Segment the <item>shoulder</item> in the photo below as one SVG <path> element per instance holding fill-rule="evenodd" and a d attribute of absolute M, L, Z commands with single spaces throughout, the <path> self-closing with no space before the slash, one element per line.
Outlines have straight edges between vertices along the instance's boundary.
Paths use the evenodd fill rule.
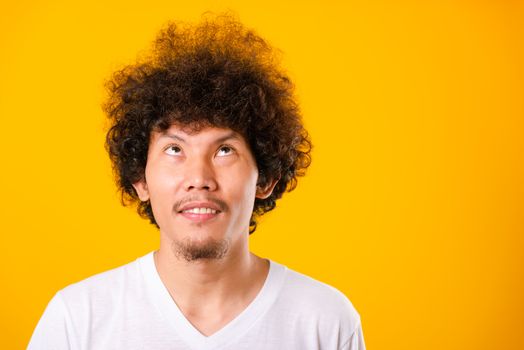
<path fill-rule="evenodd" d="M 139 258 L 134 261 L 118 267 L 105 271 L 71 284 L 59 290 L 49 302 L 34 331 L 28 349 L 58 349 L 81 348 L 80 343 L 86 339 L 90 339 L 93 330 L 105 328 L 116 312 L 126 308 L 125 298 L 132 298 L 130 305 L 135 305 L 141 290 L 136 288 L 140 280 Z"/>
<path fill-rule="evenodd" d="M 358 316 L 358 313 L 347 296 L 338 289 L 328 284 L 302 273 L 286 267 L 286 275 L 283 290 L 284 293 L 291 295 L 299 302 L 311 305 L 319 305 L 325 310 L 341 310 L 347 311 L 353 316 Z"/>
<path fill-rule="evenodd" d="M 344 328 L 354 330 L 360 325 L 360 315 L 348 297 L 338 289 L 328 284 L 286 267 L 284 267 L 286 276 L 284 282 L 281 292 L 281 297 L 284 301 L 309 317 L 327 320 L 343 324 Z"/>
<path fill-rule="evenodd" d="M 121 294 L 123 289 L 130 287 L 137 282 L 140 273 L 138 263 L 140 258 L 125 264 L 96 274 L 67 286 L 57 292 L 63 300 L 66 305 L 71 306 L 88 303 L 92 301 L 101 301 L 116 298 Z"/>

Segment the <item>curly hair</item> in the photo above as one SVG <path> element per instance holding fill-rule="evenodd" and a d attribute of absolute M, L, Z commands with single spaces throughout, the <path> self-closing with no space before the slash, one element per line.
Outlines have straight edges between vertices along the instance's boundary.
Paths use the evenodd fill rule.
<path fill-rule="evenodd" d="M 105 83 L 107 98 L 101 105 L 110 122 L 106 137 L 105 146 L 112 163 L 113 172 L 124 206 L 137 204 L 137 213 L 158 227 L 149 201 L 141 202 L 133 185 L 144 178 L 151 131 L 166 131 L 174 122 L 196 131 L 206 126 L 229 128 L 242 134 L 252 150 L 259 172 L 258 185 L 262 187 L 277 179 L 277 183 L 271 195 L 263 200 L 256 197 L 250 223 L 249 235 L 255 231 L 258 217 L 275 208 L 277 199 L 297 186 L 297 176 L 303 176 L 311 161 L 310 153 L 312 146 L 309 135 L 304 128 L 293 85 L 288 76 L 279 68 L 277 52 L 252 30 L 245 28 L 233 15 L 227 14 L 203 16 L 201 22 L 196 25 L 170 21 L 159 33 L 151 48 L 134 63 L 117 70 Z"/>

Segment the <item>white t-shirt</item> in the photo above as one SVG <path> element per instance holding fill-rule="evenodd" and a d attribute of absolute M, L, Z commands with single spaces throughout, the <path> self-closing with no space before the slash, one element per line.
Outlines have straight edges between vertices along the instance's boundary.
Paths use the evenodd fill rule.
<path fill-rule="evenodd" d="M 234 319 L 224 327 L 210 336 L 204 336 L 186 319 L 171 297 L 156 269 L 152 251 L 132 262 L 117 268 L 98 274 L 58 291 L 49 303 L 34 331 L 28 346 L 29 350 L 95 349 L 100 350 L 106 349 L 197 350 L 245 349 L 254 350 L 280 349 L 285 350 L 365 350 L 360 316 L 346 296 L 336 289 L 270 260 L 269 272 L 263 286 L 253 301 Z"/>

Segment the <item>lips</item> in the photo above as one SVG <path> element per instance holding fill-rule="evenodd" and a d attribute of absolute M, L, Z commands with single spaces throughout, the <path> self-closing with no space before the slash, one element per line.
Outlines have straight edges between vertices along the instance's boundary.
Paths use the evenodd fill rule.
<path fill-rule="evenodd" d="M 206 201 L 204 202 L 191 202 L 186 204 L 182 206 L 178 212 L 181 216 L 195 223 L 202 223 L 217 218 L 221 211 L 221 207 L 215 203 Z"/>
<path fill-rule="evenodd" d="M 187 203 L 181 207 L 178 211 L 180 213 L 197 208 L 210 209 L 217 212 L 213 214 L 217 214 L 221 212 L 221 207 L 215 203 L 207 201 L 202 201 L 204 202 L 193 202 Z M 204 213 L 191 213 L 195 215 L 201 214 L 200 215 L 206 214 L 206 212 L 202 212 Z"/>

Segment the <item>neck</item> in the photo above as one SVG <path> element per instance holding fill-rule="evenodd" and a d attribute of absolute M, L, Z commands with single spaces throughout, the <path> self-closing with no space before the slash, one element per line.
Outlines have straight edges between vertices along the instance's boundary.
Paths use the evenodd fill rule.
<path fill-rule="evenodd" d="M 269 266 L 268 262 L 251 253 L 248 248 L 248 236 L 233 243 L 225 256 L 219 259 L 201 259 L 189 262 L 173 253 L 171 247 L 172 241 L 161 235 L 160 249 L 155 252 L 155 265 L 164 284 L 179 307 L 189 313 L 197 314 L 205 306 L 209 311 L 210 307 L 217 310 L 229 308 L 232 304 L 242 302 L 246 303 L 254 298 L 262 286 L 268 272 Z"/>

